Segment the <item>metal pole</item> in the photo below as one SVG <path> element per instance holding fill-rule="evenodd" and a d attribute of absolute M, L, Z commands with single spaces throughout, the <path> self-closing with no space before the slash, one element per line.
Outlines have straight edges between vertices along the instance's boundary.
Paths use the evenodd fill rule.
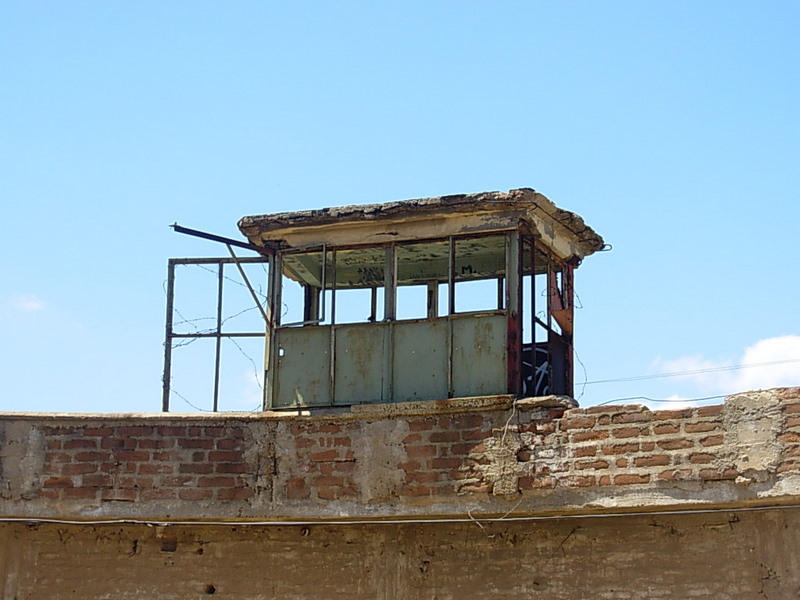
<path fill-rule="evenodd" d="M 168 263 L 167 295 L 165 329 L 164 356 L 164 366 L 162 378 L 162 412 L 169 412 L 171 373 L 171 361 L 174 296 L 175 264 L 171 259 Z"/>
<path fill-rule="evenodd" d="M 213 400 L 213 412 L 217 412 L 218 408 L 220 373 L 221 346 L 222 308 L 222 301 L 224 274 L 224 263 L 219 263 L 217 310 L 217 317 L 215 363 L 214 391 Z"/>

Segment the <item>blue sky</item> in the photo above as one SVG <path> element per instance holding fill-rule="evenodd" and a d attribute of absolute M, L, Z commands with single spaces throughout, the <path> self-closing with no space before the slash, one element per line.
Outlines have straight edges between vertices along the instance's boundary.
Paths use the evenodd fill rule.
<path fill-rule="evenodd" d="M 166 260 L 170 257 L 223 255 L 224 247 L 171 233 L 172 221 L 235 238 L 241 215 L 533 186 L 562 207 L 577 212 L 613 246 L 613 251 L 589 257 L 576 274 L 581 307 L 576 317 L 577 383 L 703 369 L 701 374 L 577 386 L 583 405 L 634 396 L 684 399 L 800 382 L 800 359 L 798 244 L 800 185 L 800 4 L 793 2 L 306 2 L 135 2 L 5 2 L 0 5 L 0 120 L 0 192 L 3 219 L 0 327 L 3 331 L 0 410 L 127 412 L 160 410 Z M 252 408 L 248 391 L 234 387 L 227 408 Z M 780 361 L 771 367 L 707 370 Z"/>

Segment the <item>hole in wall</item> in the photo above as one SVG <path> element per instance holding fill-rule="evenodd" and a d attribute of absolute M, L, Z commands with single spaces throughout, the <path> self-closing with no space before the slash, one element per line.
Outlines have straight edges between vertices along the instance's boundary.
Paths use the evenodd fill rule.
<path fill-rule="evenodd" d="M 161 541 L 161 552 L 175 552 L 177 548 L 177 538 L 169 537 L 171 538 L 163 538 Z"/>
<path fill-rule="evenodd" d="M 208 595 L 212 595 L 216 592 L 216 588 L 215 585 L 211 584 L 206 584 L 204 587 L 204 593 Z"/>

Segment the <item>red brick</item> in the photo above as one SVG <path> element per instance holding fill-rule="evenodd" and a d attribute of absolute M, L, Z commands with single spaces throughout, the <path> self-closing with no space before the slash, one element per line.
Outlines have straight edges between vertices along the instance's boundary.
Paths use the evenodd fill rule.
<path fill-rule="evenodd" d="M 178 441 L 178 445 L 183 448 L 190 449 L 212 449 L 214 446 L 214 440 L 207 438 L 180 438 Z"/>
<path fill-rule="evenodd" d="M 309 459 L 313 462 L 323 462 L 337 460 L 339 457 L 339 452 L 336 450 L 327 450 L 325 451 L 317 452 L 309 454 Z"/>
<path fill-rule="evenodd" d="M 560 429 L 564 431 L 572 429 L 588 429 L 595 426 L 596 418 L 592 416 L 581 416 L 577 417 L 566 418 L 560 421 Z"/>
<path fill-rule="evenodd" d="M 189 464 L 185 463 L 179 465 L 179 473 L 205 474 L 211 474 L 213 470 L 213 465 L 207 463 Z"/>
<path fill-rule="evenodd" d="M 691 469 L 670 469 L 662 472 L 658 475 L 658 479 L 666 481 L 683 480 L 687 480 L 691 478 L 692 473 Z"/>
<path fill-rule="evenodd" d="M 435 469 L 446 469 L 459 468 L 463 461 L 459 458 L 435 458 L 430 461 L 430 468 Z"/>
<path fill-rule="evenodd" d="M 800 442 L 800 433 L 794 432 L 787 432 L 777 436 L 778 440 L 789 443 L 795 443 Z"/>
<path fill-rule="evenodd" d="M 406 452 L 407 456 L 414 458 L 427 457 L 431 457 L 435 456 L 437 451 L 436 446 L 430 445 L 426 445 L 422 446 L 410 446 L 406 447 Z"/>
<path fill-rule="evenodd" d="M 603 415 L 601 415 L 597 417 L 597 425 L 600 426 L 606 426 L 611 424 L 611 416 L 607 414 Z"/>
<path fill-rule="evenodd" d="M 244 500 L 252 498 L 255 494 L 254 490 L 250 488 L 229 488 L 218 490 L 217 497 L 222 500 Z"/>
<path fill-rule="evenodd" d="M 563 480 L 564 484 L 571 487 L 590 487 L 596 485 L 596 478 L 593 476 L 576 475 L 572 475 L 567 477 Z"/>
<path fill-rule="evenodd" d="M 148 436 L 154 434 L 154 427 L 150 426 L 124 426 L 118 428 L 116 432 L 117 436 L 125 437 Z"/>
<path fill-rule="evenodd" d="M 57 450 L 62 448 L 62 441 L 59 439 L 48 439 L 45 446 L 47 450 Z"/>
<path fill-rule="evenodd" d="M 176 490 L 167 488 L 159 488 L 155 489 L 141 490 L 139 494 L 142 501 L 166 500 L 178 498 Z"/>
<path fill-rule="evenodd" d="M 709 417 L 718 416 L 722 414 L 723 409 L 723 405 L 711 405 L 697 408 L 697 412 L 696 413 L 698 417 Z"/>
<path fill-rule="evenodd" d="M 62 469 L 62 474 L 66 476 L 69 475 L 75 475 L 93 473 L 97 471 L 99 465 L 95 463 L 77 463 L 75 464 L 65 464 Z"/>
<path fill-rule="evenodd" d="M 604 430 L 594 430 L 596 431 L 575 432 L 570 434 L 570 442 L 573 443 L 587 441 L 592 441 L 605 439 L 609 437 L 609 432 Z"/>
<path fill-rule="evenodd" d="M 704 480 L 730 480 L 734 479 L 738 476 L 738 472 L 734 469 L 726 469 L 722 471 L 715 469 L 701 469 L 699 473 L 699 477 Z"/>
<path fill-rule="evenodd" d="M 48 488 L 69 488 L 74 487 L 74 483 L 72 479 L 68 477 L 52 477 L 47 479 L 43 483 L 43 487 Z"/>
<path fill-rule="evenodd" d="M 397 464 L 398 467 L 406 472 L 418 470 L 422 466 L 419 462 L 412 460 L 408 461 L 404 461 Z"/>
<path fill-rule="evenodd" d="M 661 448 L 665 450 L 675 450 L 689 448 L 695 446 L 693 441 L 681 438 L 674 438 L 676 439 L 662 440 L 657 442 L 657 445 Z"/>
<path fill-rule="evenodd" d="M 214 487 L 233 487 L 237 480 L 231 476 L 215 476 L 211 477 L 199 477 L 197 484 L 199 488 Z"/>
<path fill-rule="evenodd" d="M 627 485 L 644 484 L 649 483 L 650 479 L 650 475 L 648 474 L 638 475 L 640 474 L 631 474 L 621 474 L 615 475 L 613 479 L 614 485 Z"/>
<path fill-rule="evenodd" d="M 84 439 L 75 439 L 67 440 L 63 443 L 63 447 L 65 450 L 82 448 L 85 449 L 93 449 L 97 447 L 97 441 L 90 439 Z"/>
<path fill-rule="evenodd" d="M 110 487 L 113 483 L 113 479 L 110 475 L 104 474 L 87 474 L 82 477 L 82 486 L 87 487 Z"/>
<path fill-rule="evenodd" d="M 131 488 L 152 489 L 154 486 L 154 481 L 152 478 L 144 477 L 126 477 L 119 479 L 115 487 L 124 488 Z"/>
<path fill-rule="evenodd" d="M 153 460 L 160 461 L 168 462 L 177 461 L 178 457 L 176 453 L 171 451 L 166 451 L 162 452 L 154 452 L 152 456 Z"/>
<path fill-rule="evenodd" d="M 237 449 L 241 448 L 243 444 L 243 440 L 241 439 L 224 438 L 216 441 L 216 448 L 220 450 L 228 450 Z"/>
<path fill-rule="evenodd" d="M 461 430 L 461 440 L 484 440 L 488 438 L 493 437 L 491 431 L 489 431 L 478 429 L 473 430 Z"/>
<path fill-rule="evenodd" d="M 627 444 L 608 445 L 602 447 L 603 453 L 607 455 L 622 454 L 636 452 L 639 450 L 639 443 L 625 443 Z"/>
<path fill-rule="evenodd" d="M 480 415 L 464 415 L 453 419 L 452 426 L 459 429 L 476 428 L 482 427 L 484 423 L 484 417 Z"/>
<path fill-rule="evenodd" d="M 106 458 L 106 454 L 94 451 L 89 451 L 87 452 L 79 452 L 75 454 L 74 459 L 79 462 L 98 462 Z"/>
<path fill-rule="evenodd" d="M 135 501 L 137 497 L 137 489 L 103 489 L 101 492 L 101 500 L 108 501 Z"/>
<path fill-rule="evenodd" d="M 398 488 L 398 495 L 403 496 L 422 496 L 431 495 L 432 491 L 430 487 L 421 484 L 413 485 L 403 485 Z"/>
<path fill-rule="evenodd" d="M 659 410 L 654 412 L 653 416 L 655 420 L 670 420 L 685 419 L 691 417 L 692 413 L 692 409 L 671 409 L 667 410 Z"/>
<path fill-rule="evenodd" d="M 352 441 L 350 437 L 337 437 L 333 438 L 333 442 L 334 446 L 343 447 L 349 447 L 352 445 Z"/>
<path fill-rule="evenodd" d="M 786 428 L 791 428 L 800 426 L 800 417 L 787 417 L 784 424 Z"/>
<path fill-rule="evenodd" d="M 612 431 L 612 436 L 616 438 L 624 438 L 637 437 L 648 434 L 647 429 L 638 427 L 624 427 Z"/>
<path fill-rule="evenodd" d="M 429 440 L 432 442 L 454 442 L 459 440 L 460 436 L 460 432 L 456 430 L 452 430 L 448 431 L 438 431 L 430 433 Z"/>
<path fill-rule="evenodd" d="M 409 431 L 424 431 L 433 429 L 434 425 L 434 421 L 431 419 L 426 419 L 422 420 L 408 420 Z"/>
<path fill-rule="evenodd" d="M 314 478 L 311 482 L 311 484 L 317 486 L 342 486 L 344 483 L 344 478 L 337 476 L 322 476 Z"/>
<path fill-rule="evenodd" d="M 406 475 L 406 482 L 409 483 L 417 482 L 418 483 L 434 483 L 439 481 L 440 475 L 437 471 L 424 471 L 422 472 L 411 472 Z"/>
<path fill-rule="evenodd" d="M 650 452 L 654 450 L 655 448 L 655 442 L 650 441 L 652 442 L 642 442 L 640 446 L 640 451 L 645 452 Z"/>
<path fill-rule="evenodd" d="M 604 460 L 586 460 L 584 461 L 577 461 L 575 464 L 575 468 L 580 470 L 587 469 L 596 469 L 594 470 L 605 469 L 610 466 L 608 462 Z"/>
<path fill-rule="evenodd" d="M 778 395 L 778 400 L 800 399 L 800 387 L 787 387 L 779 390 Z"/>
<path fill-rule="evenodd" d="M 474 453 L 481 453 L 485 451 L 485 445 L 482 443 L 458 443 L 450 446 L 450 451 L 451 455 L 460 456 L 467 456 Z"/>
<path fill-rule="evenodd" d="M 654 455 L 656 456 L 638 457 L 634 459 L 634 465 L 637 467 L 641 467 L 664 466 L 670 464 L 670 460 L 669 456 L 665 455 Z"/>
<path fill-rule="evenodd" d="M 175 446 L 175 438 L 167 438 L 145 439 L 147 438 L 138 440 L 138 447 L 142 449 L 161 449 L 170 448 Z"/>
<path fill-rule="evenodd" d="M 685 432 L 690 433 L 700 433 L 705 432 L 712 431 L 719 428 L 720 424 L 713 422 L 698 422 L 696 423 L 685 423 L 684 428 Z"/>
<path fill-rule="evenodd" d="M 172 474 L 174 471 L 174 467 L 172 464 L 156 463 L 144 463 L 140 464 L 137 473 L 144 474 Z"/>
<path fill-rule="evenodd" d="M 187 475 L 181 476 L 165 476 L 159 478 L 159 485 L 166 487 L 182 487 L 194 484 L 195 478 Z"/>
<path fill-rule="evenodd" d="M 617 458 L 615 462 L 615 465 L 619 468 L 627 468 L 627 467 L 629 463 L 629 459 L 627 458 Z"/>
<path fill-rule="evenodd" d="M 247 473 L 251 470 L 250 466 L 244 463 L 217 463 L 215 466 L 215 470 L 217 473 L 221 473 L 240 474 Z M 348 463 L 336 463 L 339 464 L 350 464 Z"/>
<path fill-rule="evenodd" d="M 215 426 L 209 427 L 204 427 L 203 431 L 203 435 L 207 437 L 212 437 L 216 438 L 223 437 L 228 433 L 225 427 Z"/>
<path fill-rule="evenodd" d="M 186 436 L 186 427 L 182 426 L 158 426 L 156 430 L 157 434 L 161 436 L 177 437 Z"/>
<path fill-rule="evenodd" d="M 800 462 L 794 461 L 785 461 L 778 467 L 777 472 L 779 473 L 800 471 Z"/>
<path fill-rule="evenodd" d="M 88 437 L 96 436 L 99 437 L 106 437 L 113 434 L 113 428 L 109 427 L 87 427 L 82 430 L 83 436 Z"/>
<path fill-rule="evenodd" d="M 180 500 L 200 500 L 207 499 L 211 498 L 213 494 L 213 490 L 207 489 L 188 488 L 186 489 L 180 489 L 178 493 Z"/>
<path fill-rule="evenodd" d="M 628 412 L 614 415 L 611 420 L 616 424 L 622 424 L 642 422 L 649 422 L 652 418 L 652 414 L 648 411 L 642 411 L 640 412 Z"/>
<path fill-rule="evenodd" d="M 208 454 L 208 459 L 213 462 L 239 462 L 243 461 L 243 451 L 210 451 Z"/>
<path fill-rule="evenodd" d="M 101 439 L 100 444 L 101 449 L 120 449 L 124 447 L 126 440 L 121 438 L 110 437 L 106 437 Z"/>
<path fill-rule="evenodd" d="M 673 424 L 669 424 L 666 423 L 653 426 L 653 433 L 657 435 L 661 435 L 674 434 L 680 432 L 680 427 Z"/>
<path fill-rule="evenodd" d="M 582 447 L 578 447 L 574 449 L 574 456 L 577 458 L 593 456 L 597 455 L 597 446 L 586 446 Z"/>
<path fill-rule="evenodd" d="M 724 440 L 723 435 L 715 435 L 704 438 L 700 440 L 700 444 L 705 447 L 712 446 L 722 445 Z"/>
<path fill-rule="evenodd" d="M 117 460 L 126 461 L 144 462 L 150 460 L 150 455 L 148 452 L 138 451 L 119 451 L 114 454 L 114 456 Z"/>
<path fill-rule="evenodd" d="M 49 452 L 45 454 L 45 462 L 50 463 L 64 463 L 71 462 L 72 456 L 71 454 L 62 452 Z"/>
<path fill-rule="evenodd" d="M 97 495 L 98 490 L 95 488 L 89 488 L 84 487 L 80 488 L 71 488 L 63 490 L 63 497 L 66 499 L 95 499 Z"/>

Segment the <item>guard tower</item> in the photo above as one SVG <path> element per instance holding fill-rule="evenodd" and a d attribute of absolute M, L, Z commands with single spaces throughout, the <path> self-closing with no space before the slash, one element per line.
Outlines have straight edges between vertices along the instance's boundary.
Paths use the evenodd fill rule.
<path fill-rule="evenodd" d="M 552 394 L 573 395 L 573 272 L 583 258 L 603 248 L 604 242 L 579 216 L 561 209 L 531 188 L 512 191 L 438 197 L 381 204 L 242 217 L 239 230 L 270 259 L 265 360 L 264 409 L 436 400 L 448 398 L 495 395 L 536 396 Z"/>

